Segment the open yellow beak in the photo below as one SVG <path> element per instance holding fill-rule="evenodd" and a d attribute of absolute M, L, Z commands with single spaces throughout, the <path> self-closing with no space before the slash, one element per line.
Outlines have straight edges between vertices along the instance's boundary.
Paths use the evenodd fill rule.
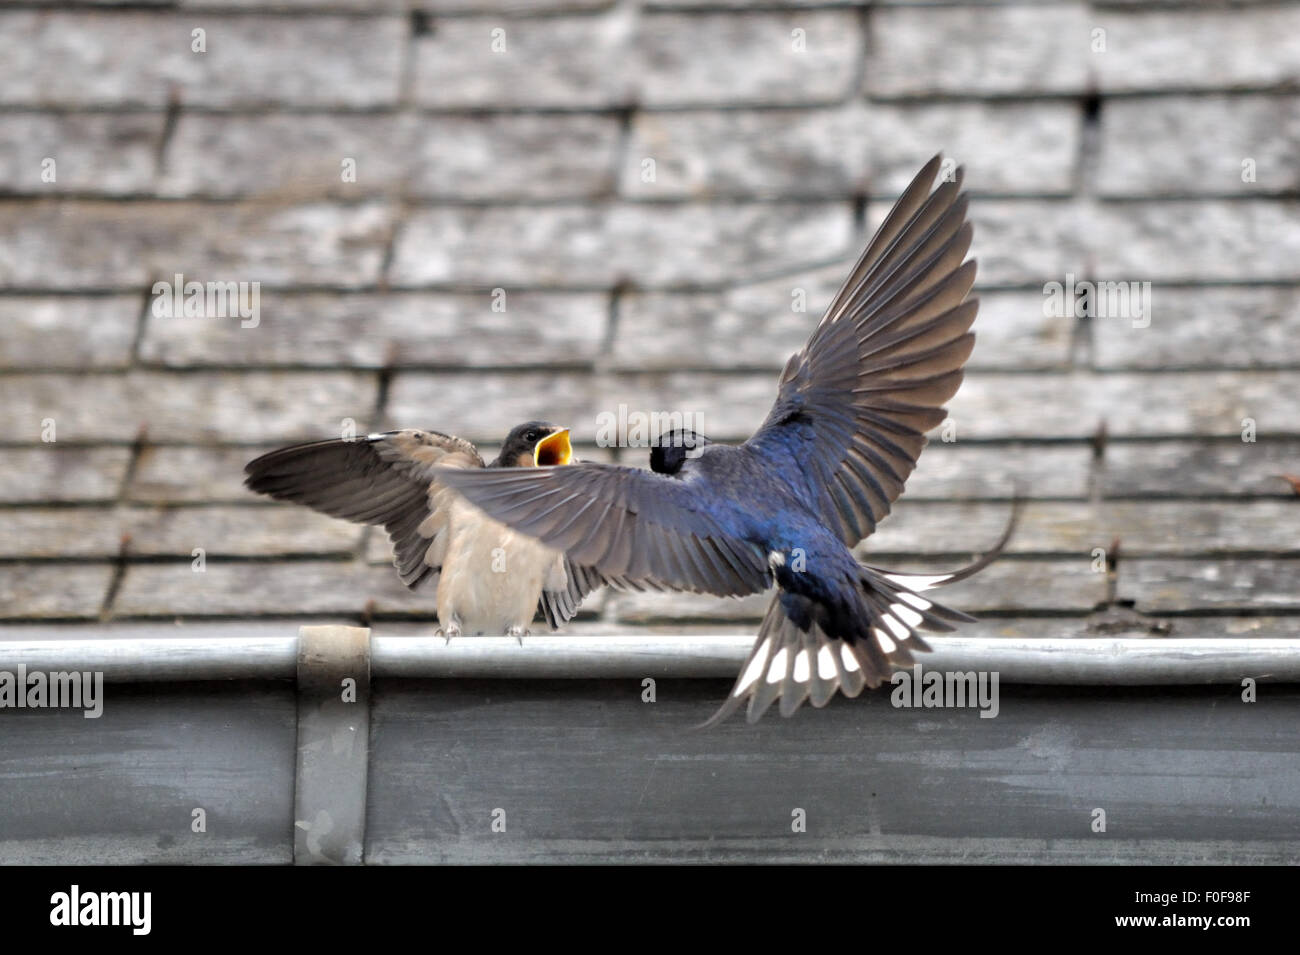
<path fill-rule="evenodd" d="M 534 449 L 534 461 L 537 466 L 546 466 L 567 465 L 571 463 L 573 455 L 569 437 L 570 433 L 566 427 L 555 431 L 538 442 Z"/>

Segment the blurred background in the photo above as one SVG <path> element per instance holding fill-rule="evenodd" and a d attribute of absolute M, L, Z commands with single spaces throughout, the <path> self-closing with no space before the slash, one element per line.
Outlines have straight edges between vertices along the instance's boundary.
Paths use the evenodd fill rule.
<path fill-rule="evenodd" d="M 4 5 L 0 10 L 0 445 L 0 612 L 8 622 L 204 622 L 365 621 L 390 632 L 431 630 L 434 598 L 399 585 L 383 534 L 255 498 L 241 488 L 243 464 L 264 449 L 294 441 L 412 425 L 463 435 L 490 452 L 512 424 L 539 416 L 572 427 L 582 457 L 645 465 L 645 450 L 594 447 L 600 414 L 690 412 L 715 439 L 743 439 L 767 412 L 784 359 L 801 345 L 871 230 L 916 170 L 936 151 L 966 166 L 982 305 L 970 373 L 895 512 L 863 549 L 873 562 L 918 568 L 955 565 L 996 540 L 1018 482 L 1031 501 L 1008 558 L 951 592 L 951 603 L 984 618 L 968 632 L 1023 635 L 1290 635 L 1300 609 L 1300 293 L 1300 4 L 1108 3 L 708 2 L 280 0 L 269 9 L 241 0 Z M 753 631 L 765 601 L 600 593 L 589 600 L 573 632 Z M 239 308 L 167 313 L 189 282 L 231 284 Z"/>

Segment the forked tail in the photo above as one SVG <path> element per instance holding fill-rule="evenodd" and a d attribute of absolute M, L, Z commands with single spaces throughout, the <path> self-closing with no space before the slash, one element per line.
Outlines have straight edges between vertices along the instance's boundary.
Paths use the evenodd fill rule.
<path fill-rule="evenodd" d="M 700 729 L 721 723 L 748 700 L 747 720 L 754 723 L 779 698 L 781 715 L 789 716 L 807 699 L 816 707 L 825 706 L 838 690 L 850 698 L 887 680 L 894 667 L 913 663 L 913 653 L 931 650 L 917 631 L 945 632 L 955 630 L 954 623 L 972 622 L 975 618 L 920 595 L 925 591 L 971 577 L 999 557 L 1013 534 L 1021 508 L 1018 500 L 1006 528 L 995 546 L 971 564 L 956 571 L 938 575 L 897 573 L 861 564 L 858 590 L 854 597 L 859 606 L 845 632 L 827 633 L 823 626 L 826 616 L 811 599 L 780 589 L 769 606 L 753 648 L 727 700 Z"/>

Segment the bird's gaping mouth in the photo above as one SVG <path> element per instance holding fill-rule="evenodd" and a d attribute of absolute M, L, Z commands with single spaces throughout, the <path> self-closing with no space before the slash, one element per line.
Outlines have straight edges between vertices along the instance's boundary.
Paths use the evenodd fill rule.
<path fill-rule="evenodd" d="M 572 460 L 572 451 L 569 436 L 569 429 L 562 428 L 555 431 L 538 442 L 534 449 L 534 460 L 537 467 L 545 466 L 568 465 Z"/>

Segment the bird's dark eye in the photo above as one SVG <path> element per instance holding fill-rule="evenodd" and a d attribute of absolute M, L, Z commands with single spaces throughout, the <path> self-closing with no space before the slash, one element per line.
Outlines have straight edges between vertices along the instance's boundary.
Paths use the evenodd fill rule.
<path fill-rule="evenodd" d="M 539 436 L 535 430 L 529 430 L 525 436 L 525 440 L 532 442 L 537 440 Z"/>

